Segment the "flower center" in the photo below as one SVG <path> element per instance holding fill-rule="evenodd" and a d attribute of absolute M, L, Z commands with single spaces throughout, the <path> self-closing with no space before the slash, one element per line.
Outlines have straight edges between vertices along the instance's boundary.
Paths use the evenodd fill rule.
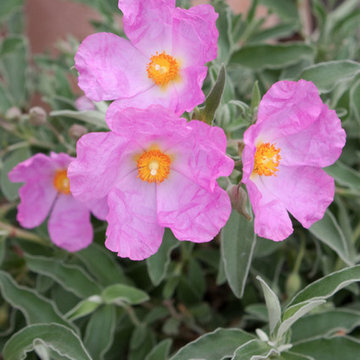
<path fill-rule="evenodd" d="M 166 86 L 170 81 L 174 80 L 178 77 L 179 69 L 179 64 L 175 58 L 169 55 L 168 56 L 165 51 L 160 54 L 156 51 L 156 55 L 151 56 L 150 60 L 151 60 L 147 67 L 148 77 L 152 79 L 155 84 L 159 86 Z"/>
<path fill-rule="evenodd" d="M 150 183 L 156 182 L 158 184 L 165 180 L 168 176 L 170 172 L 170 167 L 171 161 L 170 157 L 159 150 L 151 150 L 143 153 L 137 161 L 138 172 L 138 176 L 142 181 L 146 181 Z"/>
<path fill-rule="evenodd" d="M 55 176 L 53 180 L 54 187 L 55 187 L 57 191 L 63 194 L 70 194 L 70 185 L 69 180 L 67 176 L 67 170 L 57 170 Z"/>
<path fill-rule="evenodd" d="M 254 165 L 253 174 L 255 173 L 259 175 L 272 176 L 272 175 L 276 176 L 276 172 L 278 171 L 278 167 L 281 158 L 279 154 L 281 149 L 275 147 L 273 144 L 267 143 L 261 143 L 256 149 Z"/>

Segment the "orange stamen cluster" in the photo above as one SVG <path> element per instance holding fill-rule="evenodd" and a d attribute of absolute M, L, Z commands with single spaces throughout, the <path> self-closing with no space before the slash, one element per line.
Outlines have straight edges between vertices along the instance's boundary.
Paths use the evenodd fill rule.
<path fill-rule="evenodd" d="M 70 194 L 70 185 L 69 180 L 67 176 L 67 170 L 57 170 L 53 182 L 55 188 L 59 193 L 66 194 Z"/>
<path fill-rule="evenodd" d="M 142 181 L 146 181 L 150 183 L 156 182 L 158 184 L 164 181 L 168 176 L 170 172 L 170 167 L 171 161 L 170 157 L 159 150 L 151 150 L 143 153 L 137 161 L 138 172 L 138 176 Z"/>
<path fill-rule="evenodd" d="M 279 154 L 281 149 L 275 147 L 273 144 L 267 143 L 262 143 L 257 146 L 255 157 L 253 173 L 260 175 L 268 176 L 272 176 L 272 175 L 276 176 L 276 172 L 278 171 L 278 167 L 281 158 Z"/>
<path fill-rule="evenodd" d="M 159 86 L 166 86 L 170 81 L 174 80 L 178 77 L 179 69 L 179 65 L 177 61 L 173 56 L 167 55 L 165 51 L 160 54 L 156 53 L 156 55 L 151 56 L 150 60 L 151 60 L 147 67 L 148 77 L 152 79 L 155 84 Z"/>

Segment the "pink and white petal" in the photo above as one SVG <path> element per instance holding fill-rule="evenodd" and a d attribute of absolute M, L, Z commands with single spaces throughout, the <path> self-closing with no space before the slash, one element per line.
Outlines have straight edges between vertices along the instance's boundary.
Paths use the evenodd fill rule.
<path fill-rule="evenodd" d="M 54 175 L 56 167 L 54 163 L 51 158 L 43 154 L 39 153 L 22 162 L 17 165 L 9 172 L 8 176 L 11 182 L 25 182 L 29 180 L 33 180 L 36 181 L 43 178 L 49 179 L 52 184 L 52 178 Z"/>
<path fill-rule="evenodd" d="M 171 229 L 177 239 L 195 242 L 207 242 L 212 240 L 226 223 L 230 215 L 231 210 L 231 206 L 228 194 L 217 185 L 212 192 L 207 191 L 197 184 L 175 171 L 172 171 L 168 179 L 157 186 L 157 202 L 158 220 L 160 225 Z"/>
<path fill-rule="evenodd" d="M 136 177 L 136 174 L 131 174 L 120 183 L 109 194 L 108 198 L 109 212 L 107 217 L 108 227 L 106 234 L 107 238 L 105 244 L 108 249 L 112 251 L 117 252 L 119 257 L 127 257 L 133 260 L 143 260 L 156 253 L 161 244 L 164 231 L 164 228 L 158 224 L 156 213 L 156 185 L 145 182 Z"/>
<path fill-rule="evenodd" d="M 283 241 L 292 234 L 293 230 L 292 224 L 288 213 L 284 205 L 264 187 L 259 179 L 256 183 L 250 180 L 246 185 L 252 207 L 254 214 L 254 229 L 256 234 L 264 238 L 270 239 L 274 241 Z"/>
<path fill-rule="evenodd" d="M 163 138 L 166 142 L 171 142 L 171 139 L 174 139 L 186 137 L 192 130 L 186 128 L 186 119 L 180 118 L 164 107 L 159 105 L 152 105 L 145 109 L 137 107 L 124 108 L 119 100 L 111 104 L 106 115 L 106 120 L 111 130 L 120 135 L 129 139 L 133 138 L 133 141 L 137 141 L 146 147 L 146 142 L 156 138 Z"/>
<path fill-rule="evenodd" d="M 202 91 L 202 86 L 207 74 L 207 66 L 191 66 L 182 70 L 180 75 L 181 77 L 181 81 L 173 83 L 176 89 L 176 96 L 178 100 L 177 105 L 174 110 L 179 115 L 183 114 L 185 111 L 190 112 L 198 105 L 203 103 L 205 99 L 205 95 Z M 171 94 L 171 96 L 175 96 L 175 94 Z"/>
<path fill-rule="evenodd" d="M 87 37 L 81 44 L 75 56 L 75 66 L 79 73 L 79 86 L 85 93 L 87 97 L 94 101 L 111 100 L 130 97 L 144 91 L 154 85 L 147 75 L 147 65 L 150 61 L 127 40 L 110 33 L 97 33 Z"/>
<path fill-rule="evenodd" d="M 263 177 L 262 181 L 264 185 L 290 212 L 305 228 L 309 228 L 314 223 L 322 218 L 326 210 L 333 200 L 335 191 L 335 186 L 333 178 L 327 174 L 320 168 L 307 166 L 295 167 L 280 166 L 276 176 Z"/>
<path fill-rule="evenodd" d="M 323 108 L 323 104 L 316 87 L 312 82 L 302 80 L 296 81 L 280 81 L 274 84 L 267 92 L 262 99 L 259 105 L 257 124 L 259 127 L 261 124 L 261 134 L 270 140 L 275 137 L 286 136 L 296 133 L 306 128 L 316 121 Z"/>
<path fill-rule="evenodd" d="M 169 54 L 172 47 L 172 40 L 171 36 L 172 30 L 172 19 L 175 6 L 175 0 L 118 0 L 119 9 L 123 12 L 123 24 L 125 33 L 135 47 L 142 51 L 148 59 L 157 52 L 165 51 Z"/>
<path fill-rule="evenodd" d="M 50 155 L 50 157 L 53 161 L 57 169 L 67 169 L 69 165 L 74 159 L 74 158 L 65 153 L 57 153 L 51 152 Z"/>
<path fill-rule="evenodd" d="M 324 104 L 321 113 L 316 121 L 306 128 L 298 133 L 276 139 L 277 146 L 281 149 L 281 164 L 289 166 L 298 166 L 303 165 L 325 167 L 334 163 L 340 156 L 346 141 L 346 132 L 342 129 L 340 120 L 337 116 L 335 111 L 328 109 L 328 106 Z"/>
<path fill-rule="evenodd" d="M 84 135 L 77 143 L 77 157 L 70 165 L 68 169 L 68 176 L 70 183 L 70 190 L 75 197 L 84 202 L 105 197 L 113 187 L 118 178 L 126 175 L 130 172 L 136 169 L 136 162 L 126 157 L 125 151 L 128 141 L 125 137 L 121 137 L 111 132 L 103 133 L 92 133 Z"/>
<path fill-rule="evenodd" d="M 55 245 L 68 251 L 73 252 L 78 251 L 90 245 L 93 238 L 93 229 L 90 220 L 90 212 L 84 204 L 76 200 L 70 195 L 66 195 L 60 194 L 56 200 L 48 224 L 48 229 L 50 238 Z"/>
<path fill-rule="evenodd" d="M 172 168 L 186 177 L 203 187 L 208 191 L 213 191 L 217 185 L 217 177 L 230 175 L 234 166 L 234 161 L 226 156 L 226 136 L 223 130 L 218 127 L 213 127 L 196 120 L 194 120 L 188 123 L 188 127 L 192 129 L 191 135 L 187 138 L 185 143 L 181 142 L 167 150 L 175 155 L 173 161 Z"/>
<path fill-rule="evenodd" d="M 189 66 L 199 65 L 203 65 L 207 62 L 215 59 L 217 55 L 217 51 L 218 31 L 216 27 L 216 20 L 218 16 L 211 5 L 200 5 L 187 9 L 176 8 L 174 12 L 172 33 L 173 43 L 172 55 L 181 60 L 181 65 L 185 68 Z"/>
<path fill-rule="evenodd" d="M 101 220 L 106 220 L 107 215 L 109 210 L 107 202 L 107 197 L 103 197 L 105 198 L 98 199 L 94 199 L 86 202 L 86 205 L 89 210 L 95 217 Z"/>
<path fill-rule="evenodd" d="M 20 202 L 17 209 L 17 220 L 23 228 L 33 228 L 40 225 L 45 220 L 49 213 L 56 197 L 57 192 L 52 182 L 53 178 L 40 178 L 38 179 L 32 179 L 27 181 L 19 190 Z"/>

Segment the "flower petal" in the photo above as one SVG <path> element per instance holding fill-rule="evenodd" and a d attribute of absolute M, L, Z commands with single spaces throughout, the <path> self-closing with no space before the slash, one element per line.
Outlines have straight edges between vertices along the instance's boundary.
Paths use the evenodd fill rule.
<path fill-rule="evenodd" d="M 111 251 L 117 252 L 119 257 L 127 257 L 133 260 L 142 260 L 154 254 L 160 246 L 162 240 L 164 229 L 158 223 L 156 213 L 156 185 L 141 181 L 135 174 L 131 174 L 120 183 L 110 193 L 108 197 L 109 212 L 107 219 L 109 225 L 106 233 L 107 237 L 105 245 Z"/>
<path fill-rule="evenodd" d="M 175 5 L 175 0 L 119 0 L 118 4 L 119 8 L 123 13 L 123 24 L 125 33 L 135 47 L 139 49 L 149 58 L 158 51 L 159 53 L 163 51 L 170 53 L 172 43 L 171 41 L 172 15 Z"/>
<path fill-rule="evenodd" d="M 56 169 L 67 169 L 69 165 L 74 159 L 74 158 L 65 153 L 57 153 L 51 152 L 50 155 L 50 157 L 52 161 L 55 165 Z"/>
<path fill-rule="evenodd" d="M 326 174 L 321 168 L 308 166 L 294 167 L 280 166 L 276 176 L 262 177 L 261 181 L 264 185 L 292 214 L 305 228 L 309 228 L 314 223 L 322 218 L 327 208 L 333 200 L 334 197 L 335 187 L 333 178 Z"/>
<path fill-rule="evenodd" d="M 339 157 L 345 144 L 346 138 L 345 131 L 342 129 L 340 120 L 337 116 L 335 111 L 328 109 L 328 106 L 324 104 L 318 119 L 308 127 L 298 133 L 276 139 L 277 146 L 281 149 L 281 164 L 289 166 L 296 166 L 303 165 L 325 167 L 334 163 Z"/>
<path fill-rule="evenodd" d="M 120 37 L 110 33 L 97 33 L 87 37 L 81 44 L 75 56 L 75 66 L 79 73 L 79 86 L 85 93 L 87 97 L 94 101 L 109 100 L 130 97 L 144 91 L 154 85 L 147 75 L 147 65 L 150 60 L 140 52 L 128 41 Z"/>
<path fill-rule="evenodd" d="M 173 46 L 172 55 L 182 60 L 182 66 L 186 67 L 190 65 L 203 65 L 207 62 L 216 58 L 217 54 L 217 49 L 218 31 L 216 27 L 216 20 L 218 15 L 212 6 L 207 4 L 205 5 L 200 5 L 187 9 L 176 8 L 173 16 Z"/>
<path fill-rule="evenodd" d="M 107 215 L 109 210 L 107 202 L 107 197 L 105 197 L 101 199 L 94 199 L 86 202 L 86 204 L 87 208 L 91 211 L 94 216 L 101 220 L 106 220 Z"/>
<path fill-rule="evenodd" d="M 53 180 L 55 173 L 55 167 L 50 158 L 42 154 L 38 154 L 17 165 L 9 174 L 9 179 L 13 182 L 26 182 L 19 190 L 19 195 L 21 200 L 18 206 L 17 220 L 24 228 L 32 228 L 41 224 L 46 218 L 58 193 L 53 185 Z"/>
<path fill-rule="evenodd" d="M 256 234 L 262 237 L 276 241 L 280 241 L 284 240 L 292 234 L 293 230 L 292 224 L 288 213 L 284 205 L 278 200 L 266 189 L 264 187 L 260 181 L 255 184 L 251 179 L 246 185 L 254 214 L 254 229 Z"/>
<path fill-rule="evenodd" d="M 110 191 L 114 185 L 118 177 L 126 175 L 136 168 L 136 162 L 129 160 L 124 152 L 127 142 L 126 138 L 118 136 L 112 132 L 104 133 L 92 133 L 84 135 L 77 143 L 77 157 L 70 165 L 68 169 L 68 177 L 70 181 L 70 188 L 73 195 L 80 200 L 84 202 L 94 199 L 100 199 L 106 196 Z"/>
<path fill-rule="evenodd" d="M 316 87 L 312 82 L 302 80 L 296 81 L 280 81 L 274 84 L 267 92 L 262 99 L 259 105 L 258 116 L 257 122 L 255 126 L 261 126 L 260 138 L 264 134 L 268 140 L 272 140 L 273 137 L 277 138 L 281 136 L 287 136 L 298 132 L 306 128 L 316 121 L 323 108 L 323 104 Z"/>
<path fill-rule="evenodd" d="M 213 191 L 217 184 L 217 177 L 230 175 L 234 166 L 234 161 L 226 156 L 226 136 L 222 128 L 210 126 L 200 121 L 194 120 L 188 123 L 188 127 L 193 130 L 186 140 L 186 144 L 180 143 L 169 149 L 168 152 L 176 153 L 172 168 L 209 191 Z"/>
<path fill-rule="evenodd" d="M 178 240 L 186 240 L 196 242 L 206 242 L 212 240 L 226 223 L 230 215 L 231 210 L 231 206 L 229 198 L 226 192 L 216 185 L 213 192 L 207 191 L 187 178 L 173 170 L 167 180 L 157 186 L 157 202 L 158 220 L 160 225 L 171 229 Z"/>
<path fill-rule="evenodd" d="M 93 236 L 93 229 L 90 220 L 90 212 L 85 205 L 75 199 L 70 195 L 59 195 L 54 205 L 48 224 L 48 229 L 50 237 L 53 243 L 59 247 L 67 250 L 73 252 L 80 250 L 88 246 L 92 242 Z"/>

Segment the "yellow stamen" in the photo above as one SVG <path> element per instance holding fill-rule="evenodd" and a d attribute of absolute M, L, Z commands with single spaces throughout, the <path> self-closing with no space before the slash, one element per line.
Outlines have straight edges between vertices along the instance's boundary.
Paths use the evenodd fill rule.
<path fill-rule="evenodd" d="M 168 176 L 170 172 L 170 167 L 171 161 L 170 157 L 159 150 L 150 150 L 143 153 L 137 161 L 138 172 L 138 176 L 142 181 L 146 181 L 150 183 L 156 182 L 158 184 L 165 180 Z"/>
<path fill-rule="evenodd" d="M 253 174 L 263 175 L 268 176 L 272 176 L 272 175 L 276 176 L 276 172 L 278 171 L 278 167 L 281 158 L 279 154 L 281 149 L 275 147 L 273 144 L 267 143 L 261 143 L 256 149 L 254 165 Z"/>
<path fill-rule="evenodd" d="M 156 51 L 156 55 L 151 56 L 150 60 L 151 60 L 147 67 L 148 77 L 152 79 L 155 84 L 159 86 L 166 86 L 170 81 L 174 80 L 178 77 L 179 71 L 179 64 L 177 60 L 173 57 L 169 55 L 168 56 L 165 51 L 160 54 Z"/>
<path fill-rule="evenodd" d="M 67 170 L 57 170 L 55 176 L 53 180 L 54 187 L 55 187 L 57 191 L 63 194 L 70 194 L 70 185 L 69 180 L 67 176 Z"/>

